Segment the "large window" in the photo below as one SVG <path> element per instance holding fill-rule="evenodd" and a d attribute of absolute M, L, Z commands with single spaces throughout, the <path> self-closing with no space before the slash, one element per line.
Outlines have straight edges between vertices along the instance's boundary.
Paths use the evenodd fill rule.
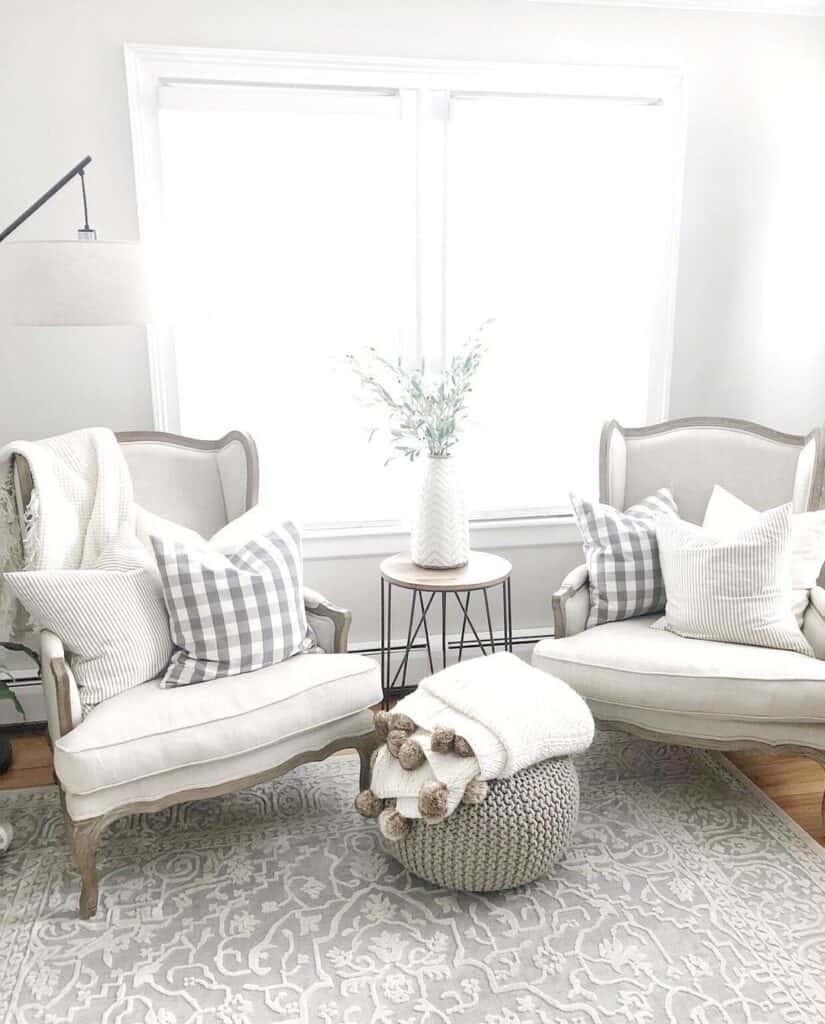
<path fill-rule="evenodd" d="M 397 522 L 408 512 L 415 474 L 366 440 L 373 413 L 362 408 L 344 356 L 367 346 L 436 368 L 485 320 L 493 319 L 469 425 L 460 454 L 470 508 L 477 518 L 543 516 L 565 509 L 570 488 L 594 493 L 599 427 L 606 417 L 638 425 L 665 412 L 679 165 L 678 98 L 671 79 L 602 71 L 590 78 L 579 70 L 478 68 L 465 65 L 386 66 L 279 61 L 274 57 L 266 75 L 257 67 L 158 75 L 147 116 L 155 126 L 155 191 L 144 189 L 141 206 L 157 202 L 154 246 L 166 301 L 166 361 L 155 351 L 156 375 L 165 373 L 160 421 L 183 432 L 211 437 L 241 425 L 253 432 L 261 450 L 263 495 L 301 515 L 307 527 Z"/>

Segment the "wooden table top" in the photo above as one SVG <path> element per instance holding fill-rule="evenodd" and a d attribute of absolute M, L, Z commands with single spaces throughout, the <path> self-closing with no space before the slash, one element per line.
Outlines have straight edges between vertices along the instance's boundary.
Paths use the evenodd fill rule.
<path fill-rule="evenodd" d="M 396 554 L 385 559 L 380 566 L 381 576 L 394 585 L 409 589 L 436 592 L 477 590 L 497 585 L 509 577 L 512 567 L 508 560 L 498 555 L 472 550 L 467 565 L 457 569 L 425 569 L 414 564 L 409 554 Z"/>

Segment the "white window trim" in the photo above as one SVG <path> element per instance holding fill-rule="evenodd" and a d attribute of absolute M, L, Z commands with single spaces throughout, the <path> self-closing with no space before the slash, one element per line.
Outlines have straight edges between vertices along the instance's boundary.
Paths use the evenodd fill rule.
<path fill-rule="evenodd" d="M 527 2 L 543 4 L 574 3 L 575 5 L 625 8 L 629 7 L 670 9 L 700 12 L 723 12 L 737 14 L 768 14 L 798 16 L 821 17 L 825 16 L 825 0 L 527 0 Z"/>
<path fill-rule="evenodd" d="M 162 247 L 162 185 L 160 159 L 159 87 L 165 82 L 248 84 L 299 84 L 441 91 L 496 92 L 626 100 L 667 105 L 673 135 L 671 177 L 671 220 L 669 228 L 669 251 L 659 318 L 661 342 L 651 352 L 648 423 L 666 419 L 669 408 L 686 129 L 683 74 L 677 69 L 650 67 L 620 67 L 369 57 L 126 44 L 124 48 L 141 242 L 149 255 L 149 269 L 160 262 L 151 255 Z M 154 319 L 147 332 L 155 429 L 180 432 L 172 332 L 164 320 L 163 282 L 149 279 Z M 526 517 L 474 524 L 474 529 L 489 546 L 531 545 L 542 538 L 568 544 L 570 518 L 550 516 L 539 519 Z M 310 540 L 310 557 L 339 557 L 341 553 L 379 553 L 407 528 L 397 526 L 317 531 Z"/>

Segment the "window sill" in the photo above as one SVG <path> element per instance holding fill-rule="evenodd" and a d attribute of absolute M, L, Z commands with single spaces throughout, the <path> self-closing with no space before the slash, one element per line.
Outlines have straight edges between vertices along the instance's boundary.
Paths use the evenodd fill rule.
<path fill-rule="evenodd" d="M 550 517 L 489 520 L 470 523 L 471 546 L 477 549 L 498 551 L 515 548 L 526 548 L 553 545 L 581 545 L 581 537 L 573 517 L 569 514 Z M 357 558 L 390 555 L 409 548 L 409 526 L 400 524 L 358 528 L 310 530 L 303 535 L 303 551 L 305 559 L 311 561 L 342 558 Z"/>

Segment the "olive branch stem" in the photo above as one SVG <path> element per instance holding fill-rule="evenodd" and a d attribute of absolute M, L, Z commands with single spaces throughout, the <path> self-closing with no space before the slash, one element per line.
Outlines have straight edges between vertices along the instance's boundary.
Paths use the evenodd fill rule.
<path fill-rule="evenodd" d="M 466 419 L 468 401 L 483 354 L 482 335 L 491 322 L 487 320 L 452 358 L 439 374 L 429 375 L 424 360 L 414 367 L 405 366 L 401 358 L 394 362 L 381 355 L 375 348 L 369 348 L 364 356 L 347 355 L 347 361 L 363 387 L 365 404 L 372 406 L 383 406 L 388 418 L 389 445 L 395 452 L 388 458 L 387 463 L 400 456 L 412 462 L 425 452 L 433 457 L 446 457 L 452 454 Z M 369 434 L 371 441 L 380 430 L 376 426 Z"/>

